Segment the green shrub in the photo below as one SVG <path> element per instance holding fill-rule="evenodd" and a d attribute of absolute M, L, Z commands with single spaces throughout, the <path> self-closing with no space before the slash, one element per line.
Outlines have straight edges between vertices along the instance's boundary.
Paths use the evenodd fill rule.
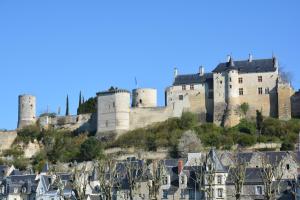
<path fill-rule="evenodd" d="M 96 139 L 97 138 L 91 137 L 90 137 L 81 144 L 80 149 L 80 159 L 85 161 L 89 161 L 100 157 L 103 155 L 103 148 L 101 142 Z"/>
<path fill-rule="evenodd" d="M 193 128 L 197 125 L 198 121 L 197 115 L 189 112 L 186 112 L 182 113 L 182 115 L 180 119 L 180 128 L 184 130 L 192 129 Z"/>
<path fill-rule="evenodd" d="M 255 134 L 256 132 L 256 126 L 254 122 L 251 122 L 245 119 L 242 119 L 239 124 L 235 127 L 239 132 L 241 132 L 249 134 Z"/>
<path fill-rule="evenodd" d="M 251 146 L 255 144 L 256 142 L 256 137 L 252 135 L 244 134 L 240 134 L 238 140 L 238 144 L 242 146 L 243 147 Z"/>
<path fill-rule="evenodd" d="M 295 149 L 295 145 L 294 144 L 290 142 L 284 141 L 282 144 L 281 149 L 279 150 L 284 151 L 294 151 Z"/>

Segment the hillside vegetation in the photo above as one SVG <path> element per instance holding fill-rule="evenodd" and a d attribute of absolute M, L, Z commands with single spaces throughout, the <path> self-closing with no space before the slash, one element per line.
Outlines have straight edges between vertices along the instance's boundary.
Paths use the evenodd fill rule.
<path fill-rule="evenodd" d="M 29 126 L 23 129 L 18 131 L 18 136 L 12 148 L 2 153 L 2 156 L 11 158 L 5 162 L 10 162 L 20 169 L 25 169 L 29 164 L 33 165 L 36 170 L 40 170 L 47 160 L 53 163 L 62 162 L 85 161 L 103 157 L 103 149 L 107 148 L 118 147 L 124 148 L 133 147 L 150 151 L 155 151 L 159 148 L 169 148 L 171 158 L 180 156 L 178 147 L 180 140 L 187 131 L 191 130 L 195 137 L 198 137 L 203 147 L 210 147 L 214 146 L 218 149 L 230 149 L 237 144 L 242 147 L 248 147 L 260 142 L 278 142 L 282 143 L 282 150 L 293 150 L 298 138 L 298 134 L 300 129 L 300 119 L 292 119 L 288 121 L 282 121 L 272 118 L 264 118 L 258 115 L 257 119 L 248 120 L 244 119 L 236 126 L 231 128 L 225 128 L 217 126 L 211 123 L 199 124 L 197 121 L 197 116 L 191 113 L 183 113 L 182 118 L 172 118 L 164 122 L 154 124 L 146 128 L 137 129 L 124 134 L 114 141 L 106 143 L 100 141 L 86 133 L 78 134 L 68 131 L 64 131 L 52 129 L 46 130 L 42 130 L 36 125 Z M 37 142 L 42 146 L 42 150 L 31 160 L 24 158 L 24 152 L 19 144 L 27 144 L 30 142 Z"/>
<path fill-rule="evenodd" d="M 209 147 L 213 146 L 219 149 L 231 149 L 233 145 L 237 144 L 243 147 L 251 146 L 260 142 L 283 142 L 283 150 L 292 150 L 297 140 L 300 127 L 300 119 L 292 119 L 288 121 L 282 121 L 272 118 L 265 118 L 259 124 L 255 119 L 251 120 L 243 119 L 237 126 L 230 128 L 219 127 L 212 123 L 198 124 L 196 115 L 189 113 L 184 113 L 181 118 L 173 118 L 161 123 L 156 124 L 147 128 L 144 128 L 131 131 L 123 135 L 109 145 L 112 147 L 133 147 L 142 148 L 148 150 L 155 150 L 160 147 L 172 147 L 176 146 L 184 131 L 189 130 L 194 130 L 204 146 Z"/>

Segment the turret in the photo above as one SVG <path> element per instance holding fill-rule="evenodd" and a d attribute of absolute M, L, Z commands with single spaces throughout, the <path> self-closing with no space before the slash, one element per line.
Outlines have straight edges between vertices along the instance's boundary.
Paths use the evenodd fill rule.
<path fill-rule="evenodd" d="M 26 126 L 34 124 L 36 121 L 36 97 L 31 95 L 20 95 L 18 99 L 18 128 L 20 129 Z"/>

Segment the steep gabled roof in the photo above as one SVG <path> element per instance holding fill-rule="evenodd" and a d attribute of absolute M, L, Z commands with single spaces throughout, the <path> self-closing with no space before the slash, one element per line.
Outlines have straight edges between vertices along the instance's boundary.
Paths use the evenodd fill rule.
<path fill-rule="evenodd" d="M 211 149 L 207 156 L 207 162 L 211 162 L 212 165 L 213 163 L 214 171 L 219 172 L 225 172 L 227 171 L 225 167 L 223 165 L 218 157 L 216 152 L 215 149 Z"/>
<path fill-rule="evenodd" d="M 274 59 L 270 58 L 272 59 L 262 59 L 252 60 L 250 63 L 248 60 L 236 61 L 221 63 L 213 70 L 214 73 L 218 73 L 223 72 L 229 69 L 235 69 L 239 71 L 239 73 L 249 73 L 268 72 L 272 72 L 276 71 L 276 68 L 274 66 Z"/>
<path fill-rule="evenodd" d="M 195 74 L 191 74 L 179 75 L 176 76 L 173 84 L 174 86 L 179 85 L 199 84 L 207 82 L 212 81 L 213 75 L 212 77 L 212 73 L 206 73 L 202 76 L 201 77 L 199 73 Z"/>

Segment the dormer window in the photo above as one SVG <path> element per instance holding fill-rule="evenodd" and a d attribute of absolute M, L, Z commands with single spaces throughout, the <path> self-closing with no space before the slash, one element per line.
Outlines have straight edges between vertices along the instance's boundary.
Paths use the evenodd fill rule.
<path fill-rule="evenodd" d="M 181 176 L 180 181 L 180 182 L 183 186 L 185 183 L 185 176 Z"/>
<path fill-rule="evenodd" d="M 167 176 L 163 176 L 162 179 L 162 184 L 164 185 L 168 185 L 168 177 Z"/>
<path fill-rule="evenodd" d="M 22 193 L 26 193 L 27 192 L 27 188 L 25 187 L 22 188 Z"/>

